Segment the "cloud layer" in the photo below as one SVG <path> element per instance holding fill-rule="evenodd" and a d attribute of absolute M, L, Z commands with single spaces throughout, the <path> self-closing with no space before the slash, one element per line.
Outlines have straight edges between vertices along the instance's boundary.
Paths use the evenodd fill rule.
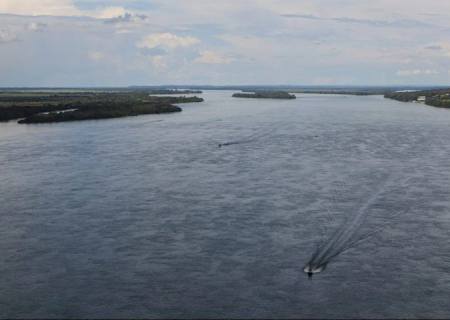
<path fill-rule="evenodd" d="M 178 47 L 189 47 L 201 42 L 198 39 L 190 36 L 184 37 L 169 33 L 156 33 L 147 36 L 140 41 L 137 45 L 138 48 L 145 48 L 152 49 L 160 47 L 171 49 L 175 49 Z"/>
<path fill-rule="evenodd" d="M 432 0 L 301 0 L 249 0 L 245 1 L 193 0 L 180 1 L 169 0 L 0 0 L 0 86 L 54 86 L 157 84 L 166 83 L 221 84 L 335 84 L 361 85 L 418 84 L 448 84 L 450 65 L 450 1 Z"/>

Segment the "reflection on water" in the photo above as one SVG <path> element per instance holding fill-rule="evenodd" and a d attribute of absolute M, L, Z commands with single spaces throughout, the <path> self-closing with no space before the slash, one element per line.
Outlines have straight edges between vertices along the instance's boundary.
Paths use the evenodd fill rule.
<path fill-rule="evenodd" d="M 0 273 L 0 317 L 187 317 L 449 317 L 450 265 L 449 161 L 450 111 L 370 97 L 301 95 L 294 101 L 231 99 L 231 92 L 205 92 L 205 103 L 185 105 L 181 114 L 140 116 L 129 118 L 42 125 L 0 124 Z M 336 258 L 322 273 L 309 282 L 302 269 L 320 242 L 331 236 L 377 192 L 377 197 L 365 210 L 363 221 L 355 232 L 355 238 L 384 226 L 377 234 Z M 391 176 L 398 177 L 385 188 L 378 192 Z M 220 149 L 218 144 L 244 141 Z"/>

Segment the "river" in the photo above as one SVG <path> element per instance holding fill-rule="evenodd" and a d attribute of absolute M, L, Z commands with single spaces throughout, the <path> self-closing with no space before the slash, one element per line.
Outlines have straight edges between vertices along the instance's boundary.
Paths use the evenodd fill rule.
<path fill-rule="evenodd" d="M 183 113 L 53 124 L 21 125 L 11 122 L 0 125 L 0 317 L 39 318 L 270 318 L 445 318 L 450 316 L 450 160 L 450 110 L 388 100 L 380 96 L 298 95 L 296 100 L 233 99 L 229 91 L 205 91 L 203 103 L 182 105 Z M 356 213 L 359 219 L 352 231 L 352 241 L 380 228 L 376 234 L 335 257 L 323 272 L 309 280 L 302 269 L 318 247 L 344 226 L 351 225 Z"/>

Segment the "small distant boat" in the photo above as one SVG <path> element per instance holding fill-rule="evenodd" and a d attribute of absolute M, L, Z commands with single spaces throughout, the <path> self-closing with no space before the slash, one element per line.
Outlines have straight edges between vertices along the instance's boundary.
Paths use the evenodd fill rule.
<path fill-rule="evenodd" d="M 316 266 L 309 264 L 305 266 L 303 270 L 307 275 L 308 273 L 308 277 L 311 279 L 314 274 L 316 274 L 320 273 L 324 271 L 326 267 L 326 264 L 321 265 L 317 266 Z"/>
<path fill-rule="evenodd" d="M 307 273 L 311 273 L 315 274 L 323 272 L 326 268 L 326 265 L 322 265 L 317 267 L 309 265 L 308 265 L 304 267 L 304 272 Z"/>

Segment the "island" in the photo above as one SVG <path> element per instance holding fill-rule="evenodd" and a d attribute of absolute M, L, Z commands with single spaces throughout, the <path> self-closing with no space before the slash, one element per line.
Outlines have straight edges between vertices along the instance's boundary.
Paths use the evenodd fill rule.
<path fill-rule="evenodd" d="M 69 92 L 50 91 L 41 92 L 18 91 L 8 92 L 0 92 L 0 121 L 18 120 L 21 124 L 44 123 L 113 118 L 151 114 L 156 114 L 177 112 L 181 112 L 182 108 L 173 104 L 191 103 L 204 101 L 202 98 L 181 96 L 159 97 L 150 95 L 149 91 L 135 90 L 103 91 Z"/>
<path fill-rule="evenodd" d="M 296 96 L 284 91 L 256 91 L 252 93 L 242 92 L 233 94 L 232 97 L 237 98 L 245 98 L 266 99 L 296 99 Z"/>

